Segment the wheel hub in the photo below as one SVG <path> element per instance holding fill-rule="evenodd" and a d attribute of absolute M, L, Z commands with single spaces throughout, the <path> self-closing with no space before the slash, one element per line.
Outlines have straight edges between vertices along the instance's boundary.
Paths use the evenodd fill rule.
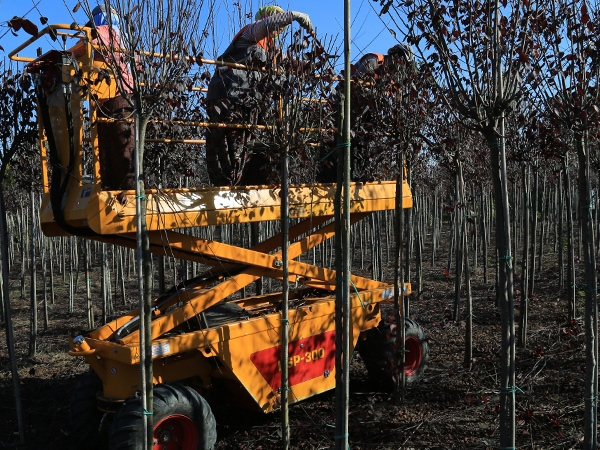
<path fill-rule="evenodd" d="M 173 414 L 164 418 L 157 423 L 154 428 L 154 443 L 153 450 L 196 450 L 199 439 L 198 431 L 191 418 L 185 415 Z"/>
<path fill-rule="evenodd" d="M 412 336 L 406 338 L 405 343 L 406 354 L 404 370 L 406 375 L 409 376 L 414 375 L 418 370 L 422 363 L 422 358 L 423 358 L 421 346 L 419 340 Z"/>
<path fill-rule="evenodd" d="M 158 442 L 158 443 L 165 444 L 171 441 L 172 435 L 171 437 L 171 432 L 166 430 L 156 430 L 159 431 Z"/>

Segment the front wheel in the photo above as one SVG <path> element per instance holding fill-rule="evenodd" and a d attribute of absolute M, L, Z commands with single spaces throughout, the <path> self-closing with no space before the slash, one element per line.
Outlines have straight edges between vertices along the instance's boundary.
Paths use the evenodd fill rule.
<path fill-rule="evenodd" d="M 82 375 L 77 382 L 70 398 L 69 418 L 70 424 L 70 432 L 71 440 L 76 448 L 86 448 L 90 450 L 94 450 L 102 447 L 102 443 L 106 444 L 106 431 L 102 426 L 103 413 L 98 407 L 97 394 L 102 392 L 102 382 L 95 372 L 91 371 Z"/>
<path fill-rule="evenodd" d="M 371 382 L 377 387 L 389 392 L 393 390 L 398 374 L 396 352 L 396 324 L 382 320 L 377 328 L 371 329 L 365 332 L 364 337 L 358 344 L 358 351 L 365 364 Z M 428 344 L 424 330 L 420 325 L 410 319 L 405 318 L 405 359 L 404 370 L 406 385 L 416 383 L 422 376 L 429 358 Z"/>
<path fill-rule="evenodd" d="M 153 414 L 154 441 L 153 450 L 212 450 L 216 442 L 216 424 L 214 416 L 206 400 L 191 387 L 180 384 L 165 384 L 154 387 Z M 141 435 L 143 414 L 142 401 L 138 397 L 127 400 L 115 416 L 110 435 L 110 450 L 141 450 L 143 446 L 140 439 Z"/>

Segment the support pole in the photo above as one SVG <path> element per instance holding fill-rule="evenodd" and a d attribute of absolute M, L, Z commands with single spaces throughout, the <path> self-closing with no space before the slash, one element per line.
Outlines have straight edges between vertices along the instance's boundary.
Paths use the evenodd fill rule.
<path fill-rule="evenodd" d="M 350 121 L 351 107 L 350 103 L 351 89 L 350 38 L 350 0 L 344 0 L 344 73 L 343 110 L 341 127 L 342 133 L 338 137 L 338 161 L 342 164 L 338 164 L 338 182 L 336 196 L 336 267 L 337 271 L 336 290 L 336 410 L 335 445 L 335 450 L 345 450 L 349 448 L 348 427 L 349 395 L 350 325 L 350 298 L 349 294 L 350 274 L 350 154 Z"/>

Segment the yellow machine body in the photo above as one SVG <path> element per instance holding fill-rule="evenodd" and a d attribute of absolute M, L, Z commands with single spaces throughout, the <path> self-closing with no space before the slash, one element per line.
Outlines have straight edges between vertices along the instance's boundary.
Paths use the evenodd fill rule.
<path fill-rule="evenodd" d="M 281 188 L 277 186 L 244 186 L 246 187 L 146 190 L 148 227 L 152 252 L 163 255 L 167 244 L 169 255 L 214 266 L 215 275 L 192 285 L 155 299 L 151 331 L 154 383 L 185 381 L 201 391 L 208 391 L 218 385 L 243 390 L 260 410 L 268 412 L 280 406 L 281 342 L 282 316 L 280 311 L 281 293 L 231 300 L 234 295 L 261 277 L 282 280 L 281 236 L 274 236 L 248 249 L 212 240 L 196 238 L 178 230 L 193 227 L 279 220 L 281 216 Z M 93 83 L 102 67 L 93 60 L 89 29 L 54 25 L 45 29 L 11 53 L 10 58 L 28 63 L 28 70 L 47 84 L 51 123 L 45 125 L 40 114 L 40 148 L 44 189 L 40 218 L 42 230 L 48 236 L 70 235 L 75 230 L 90 239 L 136 248 L 136 192 L 102 190 L 100 182 L 100 162 L 97 140 L 95 102 L 90 102 L 90 95 L 101 98 L 113 96 L 115 83 Z M 290 295 L 288 363 L 290 388 L 289 400 L 293 403 L 335 387 L 335 271 L 299 261 L 299 257 L 334 236 L 334 200 L 336 185 L 316 184 L 289 187 L 289 218 L 296 219 L 291 227 L 288 251 L 289 280 L 298 287 Z M 71 343 L 70 355 L 85 358 L 102 380 L 105 404 L 122 402 L 140 389 L 140 358 L 139 313 L 134 310 L 86 334 L 82 343 Z M 393 301 L 394 289 L 392 284 L 353 275 L 351 279 L 351 348 L 355 346 L 361 332 L 377 326 L 381 319 L 379 304 Z M 350 196 L 351 223 L 355 223 L 374 212 L 395 209 L 396 182 L 351 183 Z M 36 58 L 18 55 L 39 38 L 50 32 L 79 40 L 86 48 L 76 67 L 66 54 L 58 52 Z M 52 190 L 46 138 L 48 126 L 52 130 L 60 161 L 71 161 L 73 170 L 59 179 L 67 186 L 60 200 L 62 223 L 56 221 L 56 205 L 52 205 Z M 211 311 L 224 306 L 240 315 L 239 319 L 211 324 Z M 92 151 L 94 173 L 86 177 L 82 171 L 83 151 Z M 402 208 L 409 208 L 413 205 L 410 188 L 405 178 L 402 182 Z M 82 116 L 84 106 L 92 118 L 86 130 Z M 410 284 L 403 286 L 403 294 L 410 295 Z M 310 295 L 316 289 L 329 295 Z M 68 90 L 70 103 L 64 100 Z"/>

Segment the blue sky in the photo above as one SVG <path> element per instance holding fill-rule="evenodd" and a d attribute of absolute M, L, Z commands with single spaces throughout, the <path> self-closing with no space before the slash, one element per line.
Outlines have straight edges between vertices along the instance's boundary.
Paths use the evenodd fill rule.
<path fill-rule="evenodd" d="M 8 30 L 6 22 L 14 16 L 24 16 L 42 28 L 39 18 L 45 15 L 50 23 L 71 23 L 75 20 L 82 25 L 87 21 L 82 7 L 75 15 L 71 11 L 79 0 L 0 0 L 0 46 L 4 48 L 4 52 L 0 51 L 0 59 L 4 57 L 29 36 L 21 30 L 16 38 Z M 352 43 L 351 52 L 353 61 L 357 60 L 363 53 L 370 52 L 383 53 L 397 42 L 386 26 L 394 27 L 388 17 L 384 18 L 385 24 L 377 15 L 378 3 L 371 0 L 352 0 L 351 5 L 352 27 Z M 308 13 L 320 37 L 338 35 L 337 43 L 341 46 L 343 37 L 343 0 L 281 0 L 278 4 L 285 9 Z M 236 30 L 232 30 L 230 14 L 234 0 L 221 1 L 218 12 L 216 28 L 221 51 L 227 46 L 231 37 Z M 261 4 L 271 4 L 271 2 L 252 0 L 254 10 Z M 44 45 L 52 45 L 49 41 Z M 96 0 L 90 0 L 91 5 Z M 242 5 L 247 2 L 241 0 Z"/>

